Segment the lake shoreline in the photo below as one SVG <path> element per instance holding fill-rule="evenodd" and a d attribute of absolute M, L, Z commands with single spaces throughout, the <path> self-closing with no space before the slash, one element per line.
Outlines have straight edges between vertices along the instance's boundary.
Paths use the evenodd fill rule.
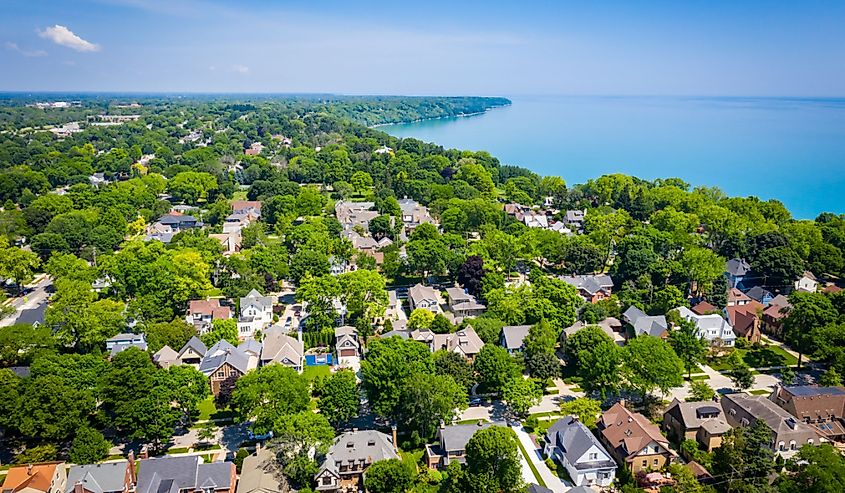
<path fill-rule="evenodd" d="M 841 98 L 770 98 L 586 97 L 525 96 L 511 97 L 507 112 L 491 112 L 483 118 L 440 118 L 405 124 L 395 123 L 380 129 L 398 138 L 413 138 L 448 148 L 487 151 L 503 164 L 523 167 L 541 175 L 561 176 L 569 183 L 582 183 L 606 174 L 620 173 L 645 179 L 678 177 L 694 186 L 716 186 L 731 196 L 755 196 L 763 200 L 775 199 L 783 203 L 795 219 L 813 219 L 822 212 L 845 213 L 845 172 L 845 101 Z"/>
<path fill-rule="evenodd" d="M 401 125 L 406 125 L 430 121 L 463 118 L 482 115 L 497 109 L 508 107 L 512 105 L 512 102 L 508 104 L 492 106 L 482 111 L 467 113 L 463 113 L 447 116 L 441 116 L 422 118 L 410 121 L 401 121 L 386 123 L 375 124 L 368 127 L 372 129 L 386 127 Z"/>

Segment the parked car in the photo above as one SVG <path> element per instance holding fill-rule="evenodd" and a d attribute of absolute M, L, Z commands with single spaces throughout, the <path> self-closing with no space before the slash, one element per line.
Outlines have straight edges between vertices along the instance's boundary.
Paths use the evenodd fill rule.
<path fill-rule="evenodd" d="M 254 441 L 267 440 L 273 437 L 273 432 L 271 431 L 266 432 L 268 433 L 260 434 L 256 434 L 252 431 L 249 431 L 249 432 L 248 436 L 249 440 L 256 440 Z"/>

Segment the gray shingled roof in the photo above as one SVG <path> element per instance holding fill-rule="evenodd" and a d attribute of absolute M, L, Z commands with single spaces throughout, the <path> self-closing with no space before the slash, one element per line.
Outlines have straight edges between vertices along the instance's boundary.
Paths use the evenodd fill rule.
<path fill-rule="evenodd" d="M 197 472 L 200 458 L 196 456 L 186 456 L 184 457 L 168 457 L 154 458 L 140 461 L 136 489 L 137 493 L 175 493 L 183 489 L 195 489 L 197 481 Z"/>
<path fill-rule="evenodd" d="M 181 348 L 178 354 L 181 357 L 184 352 L 189 348 L 193 349 L 197 353 L 201 356 L 204 356 L 208 350 L 204 343 L 196 336 L 192 336 L 190 340 Z"/>
<path fill-rule="evenodd" d="M 587 275 L 563 276 L 561 279 L 565 282 L 575 287 L 580 290 L 583 290 L 591 294 L 594 294 L 602 290 L 613 288 L 613 283 L 612 278 L 608 275 L 603 274 L 601 275 Z"/>
<path fill-rule="evenodd" d="M 225 364 L 228 363 L 240 372 L 245 374 L 249 369 L 249 357 L 243 352 L 224 339 L 222 339 L 210 348 L 201 361 L 199 367 L 199 371 L 206 375 L 209 375 Z"/>
<path fill-rule="evenodd" d="M 462 424 L 446 426 L 440 429 L 439 433 L 441 438 L 441 442 L 446 452 L 460 451 L 464 451 L 468 442 L 476 432 L 494 426 L 499 426 L 503 423 L 490 423 L 487 422 L 479 424 Z"/>
<path fill-rule="evenodd" d="M 609 454 L 585 425 L 571 416 L 565 416 L 554 423 L 548 430 L 545 440 L 561 450 L 569 463 L 578 467 L 592 468 L 599 467 L 614 467 L 615 463 L 610 458 Z M 578 461 L 594 445 L 605 455 L 603 460 L 587 463 Z"/>
<path fill-rule="evenodd" d="M 735 258 L 727 261 L 726 266 L 726 272 L 734 276 L 744 276 L 751 270 L 750 265 L 743 259 L 739 259 Z"/>
<path fill-rule="evenodd" d="M 522 325 L 518 326 L 506 326 L 502 328 L 502 332 L 505 342 L 505 348 L 513 350 L 519 349 L 522 347 L 524 340 L 527 335 L 531 325 Z"/>
<path fill-rule="evenodd" d="M 85 490 L 95 493 L 105 493 L 122 491 L 124 487 L 124 481 L 127 471 L 128 461 L 122 461 L 108 463 L 85 465 L 74 465 L 69 469 L 65 491 L 67 493 L 72 493 L 77 482 L 81 483 Z"/>
<path fill-rule="evenodd" d="M 668 330 L 668 324 L 664 316 L 648 316 L 633 304 L 623 313 L 623 318 L 634 327 L 636 336 L 645 335 L 643 334 L 658 337 L 664 332 Z"/>
<path fill-rule="evenodd" d="M 320 470 L 328 469 L 336 473 L 335 462 L 345 462 L 362 460 L 375 462 L 380 460 L 395 459 L 399 458 L 391 439 L 388 435 L 374 430 L 361 430 L 344 433 L 336 437 L 325 458 Z"/>

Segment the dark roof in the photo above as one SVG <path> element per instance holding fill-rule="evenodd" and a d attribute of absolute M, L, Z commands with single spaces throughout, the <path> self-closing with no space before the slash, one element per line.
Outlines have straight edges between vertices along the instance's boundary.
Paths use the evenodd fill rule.
<path fill-rule="evenodd" d="M 755 286 L 744 293 L 749 297 L 761 303 L 765 297 L 772 297 L 772 293 L 765 289 L 759 286 Z"/>
<path fill-rule="evenodd" d="M 578 468 L 582 465 L 588 467 L 615 467 L 608 453 L 595 436 L 583 423 L 577 420 L 572 416 L 565 416 L 554 423 L 548 430 L 546 436 L 546 441 L 561 450 L 568 462 Z M 588 463 L 584 463 L 579 461 L 587 451 L 594 446 L 605 456 L 599 460 Z"/>
<path fill-rule="evenodd" d="M 197 485 L 197 474 L 200 458 L 196 456 L 187 456 L 183 457 L 168 457 L 154 458 L 140 461 L 136 489 L 137 493 L 176 493 L 180 490 L 187 489 L 194 489 Z"/>
<path fill-rule="evenodd" d="M 44 324 L 46 311 L 48 305 L 46 301 L 34 308 L 21 310 L 18 317 L 15 321 L 16 324 Z"/>
<path fill-rule="evenodd" d="M 528 493 L 553 493 L 553 490 L 549 489 L 549 488 L 532 483 L 527 488 Z"/>
<path fill-rule="evenodd" d="M 477 431 L 497 425 L 496 423 L 488 423 L 474 424 L 463 424 L 447 426 L 440 430 L 441 442 L 446 452 L 457 451 L 464 451 L 468 442 Z"/>
<path fill-rule="evenodd" d="M 784 390 L 794 396 L 806 396 L 829 395 L 845 395 L 845 389 L 838 387 L 800 386 L 785 386 Z"/>

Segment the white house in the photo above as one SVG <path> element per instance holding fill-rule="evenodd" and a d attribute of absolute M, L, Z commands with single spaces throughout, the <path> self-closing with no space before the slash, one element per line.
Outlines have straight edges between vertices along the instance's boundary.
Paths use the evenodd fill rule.
<path fill-rule="evenodd" d="M 606 487 L 611 485 L 615 477 L 616 463 L 587 427 L 574 416 L 566 416 L 553 424 L 548 430 L 545 438 L 544 451 L 546 456 L 559 462 L 566 469 L 576 486 L 594 486 Z"/>
<path fill-rule="evenodd" d="M 240 299 L 240 316 L 238 320 L 239 339 L 243 340 L 253 338 L 255 332 L 262 330 L 273 322 L 273 297 L 269 296 L 263 296 L 254 289 L 244 297 Z"/>
<path fill-rule="evenodd" d="M 733 346 L 736 340 L 736 336 L 731 325 L 719 314 L 714 314 L 700 315 L 683 306 L 677 309 L 681 317 L 686 320 L 695 323 L 698 336 L 705 339 L 712 345 L 714 341 L 721 340 L 725 346 Z"/>
<path fill-rule="evenodd" d="M 817 279 L 815 277 L 812 273 L 808 271 L 804 271 L 803 275 L 794 283 L 795 288 L 797 291 L 810 292 L 816 292 L 818 285 Z"/>

